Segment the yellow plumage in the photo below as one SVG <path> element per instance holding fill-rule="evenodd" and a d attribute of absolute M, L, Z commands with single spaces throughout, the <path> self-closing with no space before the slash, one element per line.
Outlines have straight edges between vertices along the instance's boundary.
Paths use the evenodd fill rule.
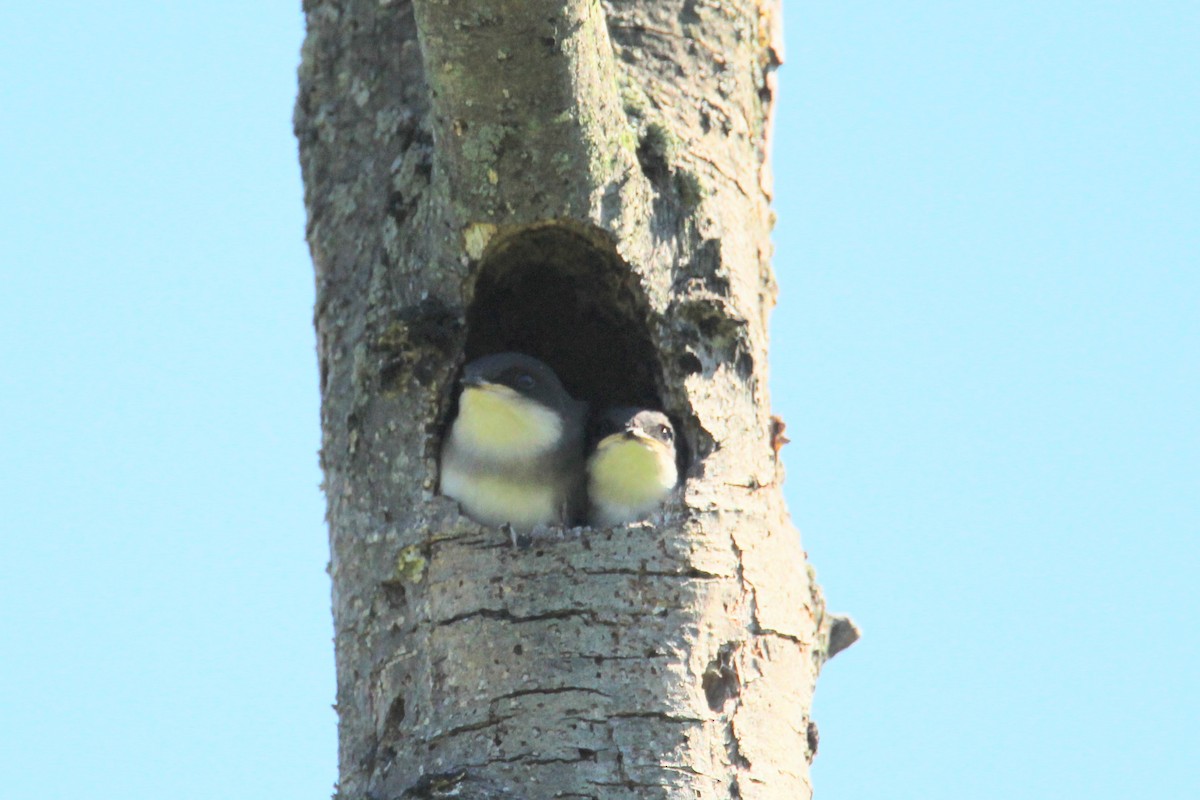
<path fill-rule="evenodd" d="M 533 484 L 526 480 L 512 480 L 502 476 L 462 476 L 452 471 L 444 479 L 444 491 L 457 499 L 476 519 L 491 524 L 509 523 L 519 528 L 527 528 L 559 518 L 563 501 L 561 487 L 551 484 Z"/>
<path fill-rule="evenodd" d="M 522 470 L 529 464 L 559 446 L 563 433 L 563 419 L 552 410 L 502 385 L 488 384 L 466 388 L 460 397 L 459 411 L 447 444 L 461 459 L 442 459 L 441 492 L 458 500 L 473 518 L 488 524 L 509 523 L 519 528 L 528 528 L 551 521 L 561 520 L 570 487 L 570 480 L 558 475 L 545 479 L 534 478 Z"/>
<path fill-rule="evenodd" d="M 562 422 L 560 417 L 550 409 L 523 397 L 508 387 L 493 384 L 482 387 L 468 387 L 460 396 L 460 407 L 454 434 L 467 451 L 503 453 L 506 458 L 518 459 L 539 454 L 556 446 L 562 434 Z"/>
<path fill-rule="evenodd" d="M 485 525 L 511 524 L 515 529 L 530 530 L 542 525 L 566 525 L 574 523 L 583 511 L 584 404 L 573 399 L 548 365 L 529 355 L 517 351 L 480 356 L 464 366 L 457 412 L 442 442 L 439 463 L 439 487 L 442 494 L 458 501 L 466 515 Z"/>
<path fill-rule="evenodd" d="M 673 454 L 668 447 L 648 436 L 640 435 L 631 438 L 623 434 L 614 434 L 602 440 L 588 463 L 589 496 L 597 523 L 604 525 L 618 524 L 641 519 L 658 505 L 677 482 L 677 472 Z"/>

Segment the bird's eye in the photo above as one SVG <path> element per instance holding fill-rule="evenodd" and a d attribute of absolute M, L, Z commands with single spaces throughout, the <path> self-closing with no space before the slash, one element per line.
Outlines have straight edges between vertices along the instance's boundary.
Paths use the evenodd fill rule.
<path fill-rule="evenodd" d="M 669 426 L 663 425 L 659 425 L 658 431 L 663 440 L 669 442 L 673 440 L 673 431 Z"/>
<path fill-rule="evenodd" d="M 518 389 L 528 390 L 534 388 L 535 382 L 534 377 L 527 373 L 522 373 L 517 376 L 515 382 Z"/>

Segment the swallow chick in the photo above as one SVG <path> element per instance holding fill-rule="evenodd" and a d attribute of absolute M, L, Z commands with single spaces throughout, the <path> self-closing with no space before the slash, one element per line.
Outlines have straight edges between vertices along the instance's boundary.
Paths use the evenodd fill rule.
<path fill-rule="evenodd" d="M 458 410 L 443 443 L 440 455 L 440 492 L 458 501 L 467 515 L 481 523 L 492 525 L 510 524 L 514 529 L 529 530 L 542 525 L 571 525 L 582 511 L 584 474 L 584 421 L 587 405 L 571 398 L 550 366 L 523 353 L 508 352 L 481 357 L 464 366 Z"/>
<path fill-rule="evenodd" d="M 610 410 L 602 420 L 602 435 L 587 461 L 588 522 L 593 526 L 604 527 L 642 520 L 659 506 L 678 481 L 673 426 L 664 413 L 648 409 L 621 407 Z"/>

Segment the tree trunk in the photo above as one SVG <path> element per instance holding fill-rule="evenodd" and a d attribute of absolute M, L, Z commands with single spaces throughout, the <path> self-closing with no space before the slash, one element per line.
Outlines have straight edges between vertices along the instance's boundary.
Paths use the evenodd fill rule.
<path fill-rule="evenodd" d="M 780 20 L 777 0 L 470 0 L 306 0 L 307 25 L 296 117 L 316 278 L 324 469 L 331 542 L 340 737 L 340 798 L 809 798 L 810 700 L 831 627 L 782 500 L 767 385 L 767 317 L 776 293 L 770 269 L 768 134 Z M 473 522 L 436 491 L 439 441 L 453 410 L 454 377 L 465 358 L 517 349 L 549 362 L 572 394 L 597 406 L 630 403 L 663 408 L 679 429 L 686 481 L 664 510 L 646 523 L 520 538 Z"/>

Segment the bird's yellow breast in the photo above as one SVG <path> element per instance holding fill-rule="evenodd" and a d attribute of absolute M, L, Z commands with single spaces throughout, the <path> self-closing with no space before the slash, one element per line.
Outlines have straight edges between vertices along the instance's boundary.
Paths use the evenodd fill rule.
<path fill-rule="evenodd" d="M 676 466 L 669 450 L 658 442 L 647 438 L 630 439 L 615 434 L 601 441 L 589 465 L 589 496 L 598 504 L 624 507 L 631 510 L 647 510 L 657 504 L 674 485 L 677 479 Z"/>
<path fill-rule="evenodd" d="M 461 394 L 458 416 L 454 425 L 454 434 L 459 445 L 471 452 L 494 454 L 510 459 L 528 458 L 553 449 L 559 442 L 563 433 L 563 420 L 554 411 L 503 386 L 490 385 L 485 387 L 468 387 Z"/>

